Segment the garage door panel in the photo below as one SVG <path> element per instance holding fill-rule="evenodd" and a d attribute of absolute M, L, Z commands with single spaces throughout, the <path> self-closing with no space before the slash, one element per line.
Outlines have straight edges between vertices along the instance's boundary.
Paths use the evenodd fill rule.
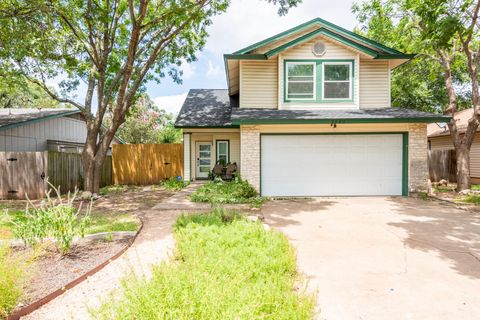
<path fill-rule="evenodd" d="M 403 139 L 402 134 L 373 134 L 341 135 L 262 135 L 261 156 L 261 182 L 262 194 L 266 196 L 325 196 L 348 195 L 402 195 L 402 171 Z"/>

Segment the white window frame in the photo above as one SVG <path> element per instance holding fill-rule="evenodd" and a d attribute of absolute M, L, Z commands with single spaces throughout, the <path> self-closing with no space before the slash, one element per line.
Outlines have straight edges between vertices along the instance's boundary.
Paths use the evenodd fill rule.
<path fill-rule="evenodd" d="M 353 76 L 352 78 L 353 63 L 351 62 L 323 62 L 322 65 L 322 100 L 329 101 L 348 100 L 352 100 L 352 88 Z M 325 83 L 337 83 L 340 82 L 347 83 L 349 84 L 348 88 L 349 94 L 348 98 L 325 98 Z M 326 80 L 325 73 L 325 66 L 327 65 L 348 65 L 349 67 L 349 79 L 347 80 Z"/>
<path fill-rule="evenodd" d="M 229 163 L 230 161 L 230 154 L 229 156 L 230 150 L 230 141 L 228 140 L 217 140 L 216 143 L 216 159 L 215 163 L 218 163 L 220 154 L 219 149 L 219 144 L 221 143 L 225 143 L 226 145 L 226 154 L 224 154 L 226 157 L 226 161 L 225 165 Z"/>
<path fill-rule="evenodd" d="M 316 88 L 317 84 L 316 71 L 316 62 L 312 61 L 288 61 L 286 62 L 285 73 L 286 73 L 285 78 L 285 84 L 286 88 L 285 95 L 285 100 L 290 101 L 316 101 Z M 312 98 L 297 98 L 299 97 L 291 98 L 289 96 L 288 90 L 289 88 L 289 76 L 288 72 L 289 68 L 289 65 L 312 65 L 313 67 L 313 94 Z M 306 81 L 301 81 L 304 82 Z"/>

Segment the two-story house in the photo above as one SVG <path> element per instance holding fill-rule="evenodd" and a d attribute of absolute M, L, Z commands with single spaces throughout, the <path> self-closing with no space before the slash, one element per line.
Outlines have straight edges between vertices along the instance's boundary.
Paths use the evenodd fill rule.
<path fill-rule="evenodd" d="M 205 179 L 217 161 L 237 163 L 242 178 L 247 180 L 264 196 L 407 195 L 409 191 L 425 188 L 427 180 L 427 140 L 426 125 L 431 122 L 448 121 L 448 117 L 400 108 L 391 108 L 390 85 L 391 71 L 414 57 L 383 45 L 318 18 L 232 53 L 224 55 L 228 90 L 199 89 L 190 91 L 176 121 L 176 126 L 184 130 L 184 167 L 186 180 Z"/>

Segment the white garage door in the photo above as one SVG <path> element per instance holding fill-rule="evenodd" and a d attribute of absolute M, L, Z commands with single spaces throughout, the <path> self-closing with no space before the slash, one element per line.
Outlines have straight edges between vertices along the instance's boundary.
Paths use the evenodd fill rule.
<path fill-rule="evenodd" d="M 402 152 L 403 138 L 402 134 L 344 134 L 340 135 L 261 135 L 261 192 L 263 196 L 350 196 L 373 195 L 402 195 Z"/>

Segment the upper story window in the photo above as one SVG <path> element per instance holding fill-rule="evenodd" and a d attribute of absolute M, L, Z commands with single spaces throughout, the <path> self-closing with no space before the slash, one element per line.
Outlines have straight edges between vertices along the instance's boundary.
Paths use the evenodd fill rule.
<path fill-rule="evenodd" d="M 352 63 L 336 62 L 324 62 L 323 65 L 323 88 L 322 92 L 323 94 L 322 98 L 325 100 L 334 100 L 339 99 L 350 100 L 351 98 L 352 77 L 351 75 Z"/>
<path fill-rule="evenodd" d="M 353 102 L 354 60 L 285 60 L 285 94 L 284 98 L 285 102 L 315 102 L 319 103 L 338 102 Z"/>
<path fill-rule="evenodd" d="M 316 92 L 315 88 L 316 88 L 315 82 L 316 78 L 315 72 L 316 66 L 315 62 L 286 62 L 286 71 L 287 73 L 286 77 L 287 99 L 302 100 L 315 100 Z"/>

